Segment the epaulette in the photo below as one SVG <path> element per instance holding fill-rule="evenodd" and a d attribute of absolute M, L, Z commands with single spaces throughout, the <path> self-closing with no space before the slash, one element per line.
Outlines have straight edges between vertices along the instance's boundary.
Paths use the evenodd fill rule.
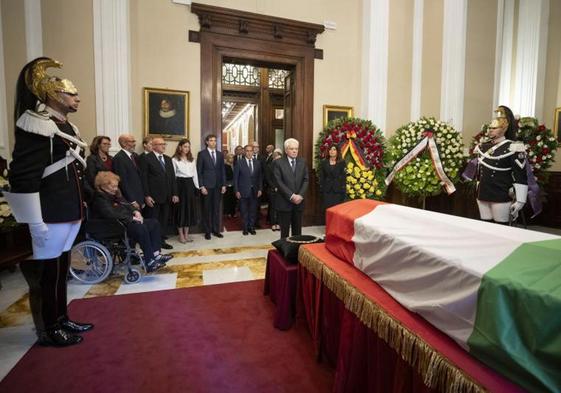
<path fill-rule="evenodd" d="M 58 129 L 57 125 L 50 118 L 49 114 L 45 112 L 40 113 L 30 110 L 26 110 L 18 119 L 16 123 L 17 127 L 24 131 L 40 135 L 47 137 L 53 137 L 57 133 Z"/>
<path fill-rule="evenodd" d="M 519 141 L 513 141 L 510 145 L 509 150 L 513 152 L 525 152 L 526 150 L 524 143 Z"/>

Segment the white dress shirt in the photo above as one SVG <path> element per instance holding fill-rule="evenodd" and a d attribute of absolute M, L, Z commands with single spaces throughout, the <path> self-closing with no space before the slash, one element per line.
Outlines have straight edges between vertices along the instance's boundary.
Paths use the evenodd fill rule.
<path fill-rule="evenodd" d="M 175 156 L 172 160 L 175 172 L 175 177 L 188 178 L 193 178 L 193 181 L 196 188 L 199 189 L 199 185 L 197 172 L 195 160 L 191 161 L 185 160 L 178 160 Z"/>

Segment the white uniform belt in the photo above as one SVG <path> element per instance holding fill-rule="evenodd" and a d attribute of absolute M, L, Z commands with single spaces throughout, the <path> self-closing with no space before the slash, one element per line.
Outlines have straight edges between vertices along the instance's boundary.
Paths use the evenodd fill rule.
<path fill-rule="evenodd" d="M 80 155 L 80 146 L 76 146 L 76 148 L 67 150 L 65 157 L 57 161 L 50 165 L 45 168 L 43 173 L 42 178 L 45 178 L 54 173 L 66 167 L 70 164 L 77 159 L 85 166 L 85 162 Z"/>

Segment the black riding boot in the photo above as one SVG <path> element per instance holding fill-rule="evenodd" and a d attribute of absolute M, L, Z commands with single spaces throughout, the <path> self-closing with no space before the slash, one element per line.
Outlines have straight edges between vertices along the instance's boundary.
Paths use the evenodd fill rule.
<path fill-rule="evenodd" d="M 67 305 L 67 280 L 70 264 L 70 252 L 67 251 L 62 253 L 58 259 L 60 275 L 57 284 L 57 319 L 60 325 L 65 331 L 73 333 L 81 333 L 92 329 L 94 325 L 87 323 L 81 323 L 73 321 L 68 318 Z"/>
<path fill-rule="evenodd" d="M 56 284 L 59 271 L 57 259 L 50 259 L 46 260 L 31 260 L 20 262 L 20 268 L 30 288 L 29 292 L 30 306 L 33 319 L 36 329 L 39 344 L 49 346 L 65 346 L 77 344 L 82 341 L 82 337 L 70 334 L 63 330 L 57 322 L 57 299 Z"/>

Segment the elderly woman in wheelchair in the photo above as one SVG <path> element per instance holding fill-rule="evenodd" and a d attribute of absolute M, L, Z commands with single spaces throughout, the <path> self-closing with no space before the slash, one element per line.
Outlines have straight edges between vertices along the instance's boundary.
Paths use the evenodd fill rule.
<path fill-rule="evenodd" d="M 114 260 L 119 260 L 127 265 L 128 271 L 125 275 L 125 281 L 129 283 L 138 282 L 142 277 L 139 270 L 131 267 L 132 259 L 139 259 L 134 247 L 135 242 L 139 243 L 144 255 L 143 261 L 146 271 L 150 273 L 164 266 L 173 257 L 169 255 L 161 255 L 160 250 L 160 226 L 156 219 L 144 219 L 140 212 L 122 197 L 118 187 L 120 178 L 112 172 L 99 172 L 95 179 L 95 186 L 96 190 L 91 208 L 91 212 L 85 226 L 88 239 L 76 245 L 73 249 L 73 255 L 77 255 L 76 261 L 70 269 L 73 276 L 79 280 L 90 284 L 103 281 L 113 269 Z"/>
<path fill-rule="evenodd" d="M 95 179 L 95 186 L 96 190 L 92 206 L 94 218 L 111 218 L 119 220 L 122 224 L 126 226 L 127 234 L 135 241 L 139 243 L 144 255 L 146 268 L 147 272 L 151 272 L 164 266 L 166 262 L 173 258 L 171 255 L 164 255 L 160 253 L 161 238 L 160 231 L 160 226 L 157 220 L 143 217 L 139 210 L 135 209 L 131 204 L 122 197 L 119 188 L 120 177 L 111 172 L 99 172 Z"/>

